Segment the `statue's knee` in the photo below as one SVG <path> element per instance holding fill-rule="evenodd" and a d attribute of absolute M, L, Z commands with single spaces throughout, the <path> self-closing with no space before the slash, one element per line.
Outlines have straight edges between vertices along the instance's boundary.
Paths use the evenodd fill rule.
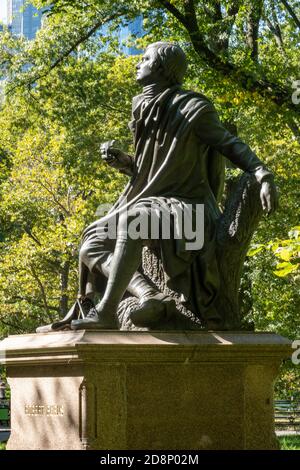
<path fill-rule="evenodd" d="M 146 208 L 139 207 L 130 209 L 127 213 L 120 216 L 118 227 L 118 237 L 128 237 L 134 240 L 139 240 L 137 239 L 146 240 L 150 238 L 149 232 L 149 214 Z"/>
<path fill-rule="evenodd" d="M 86 263 L 86 262 L 89 257 L 89 247 L 88 245 L 84 243 L 81 247 L 79 251 L 79 260 L 84 263 Z"/>
<path fill-rule="evenodd" d="M 142 208 L 138 207 L 140 208 L 133 208 L 127 211 L 127 212 L 120 215 L 118 226 L 119 232 L 120 230 L 122 231 L 127 230 L 129 225 L 133 220 L 137 220 L 141 222 L 141 223 L 145 222 L 145 218 L 147 218 L 147 211 Z"/>

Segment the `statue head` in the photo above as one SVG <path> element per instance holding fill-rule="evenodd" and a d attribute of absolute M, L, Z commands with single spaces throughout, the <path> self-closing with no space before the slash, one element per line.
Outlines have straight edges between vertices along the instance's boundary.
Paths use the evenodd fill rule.
<path fill-rule="evenodd" d="M 137 66 L 137 81 L 144 85 L 147 85 L 155 83 L 164 83 L 169 86 L 178 84 L 182 84 L 185 73 L 187 69 L 187 60 L 184 52 L 179 45 L 167 42 L 156 42 L 148 46 L 141 60 Z"/>

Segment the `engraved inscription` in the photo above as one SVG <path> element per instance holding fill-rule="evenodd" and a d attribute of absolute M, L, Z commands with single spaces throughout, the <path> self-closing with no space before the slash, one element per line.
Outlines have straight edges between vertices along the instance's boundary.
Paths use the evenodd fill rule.
<path fill-rule="evenodd" d="M 37 405 L 25 405 L 25 415 L 30 416 L 63 416 L 64 412 L 63 405 L 39 405 L 35 404 Z"/>

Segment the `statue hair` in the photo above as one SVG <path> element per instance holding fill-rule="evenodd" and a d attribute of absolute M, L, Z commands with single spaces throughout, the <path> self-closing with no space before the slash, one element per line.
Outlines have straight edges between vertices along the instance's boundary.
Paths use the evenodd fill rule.
<path fill-rule="evenodd" d="M 163 68 L 165 77 L 170 85 L 182 84 L 184 76 L 187 70 L 187 59 L 185 53 L 179 45 L 169 42 L 157 42 L 149 45 L 146 49 L 154 47 L 156 49 L 157 57 L 156 59 L 158 59 Z"/>

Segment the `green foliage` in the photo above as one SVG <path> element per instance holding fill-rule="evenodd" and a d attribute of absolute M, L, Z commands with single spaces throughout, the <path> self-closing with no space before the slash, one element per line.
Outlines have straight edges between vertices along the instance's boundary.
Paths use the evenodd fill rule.
<path fill-rule="evenodd" d="M 281 370 L 281 372 L 275 386 L 275 395 L 276 399 L 291 400 L 300 402 L 300 391 L 299 387 L 300 379 L 300 369 L 299 365 L 295 366 L 292 362 L 288 360 L 284 365 Z"/>
<path fill-rule="evenodd" d="M 279 277 L 285 277 L 292 274 L 292 273 L 298 277 L 300 265 L 300 227 L 298 226 L 293 228 L 288 234 L 290 238 L 283 240 L 270 241 L 267 245 L 261 244 L 257 244 L 252 246 L 248 252 L 248 256 L 251 257 L 256 255 L 265 249 L 271 250 L 277 258 L 276 270 L 273 273 Z"/>
<path fill-rule="evenodd" d="M 131 98 L 135 91 L 132 73 L 134 59 L 120 58 L 102 54 L 101 61 L 92 61 L 86 58 L 71 58 L 68 64 L 51 74 L 51 89 L 48 78 L 41 80 L 38 87 L 25 94 L 18 92 L 6 99 L 0 117 L 1 138 L 0 146 L 9 157 L 9 168 L 5 167 L 2 173 L 0 216 L 5 237 L 1 244 L 0 277 L 0 315 L 3 326 L 2 334 L 12 331 L 26 331 L 34 329 L 37 324 L 51 321 L 60 314 L 66 313 L 62 309 L 64 299 L 72 299 L 76 296 L 77 278 L 77 253 L 82 229 L 94 219 L 97 205 L 114 201 L 124 185 L 126 178 L 107 168 L 101 161 L 99 150 L 100 143 L 113 137 L 123 141 L 129 141 L 126 117 L 130 116 Z"/>
<path fill-rule="evenodd" d="M 274 171 L 281 198 L 281 208 L 274 216 L 264 218 L 256 234 L 247 260 L 243 283 L 248 301 L 243 307 L 248 318 L 255 321 L 258 329 L 276 331 L 295 339 L 300 334 L 298 193 L 299 157 L 299 113 L 287 98 L 292 91 L 292 81 L 299 79 L 299 31 L 293 19 L 279 1 L 263 0 L 257 38 L 252 38 L 257 47 L 257 55 L 247 32 L 254 2 L 243 0 L 184 2 L 180 0 L 169 2 L 146 0 L 121 1 L 93 0 L 87 3 L 82 0 L 35 0 L 37 6 L 53 6 L 34 42 L 13 38 L 6 32 L 0 33 L 0 73 L 6 77 L 6 97 L 2 104 L 0 117 L 0 334 L 33 330 L 37 324 L 50 321 L 63 313 L 76 294 L 77 286 L 77 255 L 81 232 L 94 218 L 98 204 L 114 201 L 126 182 L 126 178 L 101 164 L 98 148 L 101 142 L 114 138 L 124 143 L 124 149 L 132 151 L 127 123 L 130 118 L 131 98 L 139 92 L 134 79 L 135 57 L 120 56 L 118 45 L 112 38 L 112 32 L 138 14 L 143 14 L 146 35 L 135 42 L 142 50 L 150 41 L 169 40 L 181 42 L 188 56 L 190 64 L 185 87 L 201 91 L 214 101 L 223 121 L 236 125 L 239 134 Z M 196 35 L 180 20 L 188 3 L 194 3 L 199 35 L 197 44 L 191 42 Z M 297 1 L 289 0 L 295 12 L 299 16 Z M 278 22 L 281 42 L 272 29 Z M 171 12 L 170 5 L 177 9 L 177 17 Z"/>
<path fill-rule="evenodd" d="M 298 435 L 293 435 L 289 436 L 281 436 L 279 437 L 280 449 L 283 450 L 300 450 L 300 436 Z"/>

